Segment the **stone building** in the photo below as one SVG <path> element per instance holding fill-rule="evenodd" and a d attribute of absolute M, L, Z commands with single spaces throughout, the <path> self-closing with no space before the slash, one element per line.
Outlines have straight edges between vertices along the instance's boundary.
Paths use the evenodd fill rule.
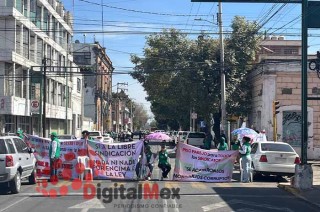
<path fill-rule="evenodd" d="M 301 65 L 301 40 L 285 40 L 285 37 L 279 37 L 271 37 L 267 38 L 260 43 L 260 51 L 257 60 L 257 66 L 250 76 L 250 80 L 253 86 L 253 108 L 252 112 L 249 116 L 249 125 L 261 130 L 265 129 L 267 134 L 268 140 L 274 140 L 274 132 L 276 128 L 277 140 L 291 144 L 300 155 L 301 149 Z M 308 159 L 320 159 L 320 108 L 319 101 L 308 101 Z M 318 97 L 320 93 L 320 80 L 315 72 L 308 70 L 308 96 L 313 97 Z M 273 117 L 273 101 L 279 101 L 280 105 L 279 111 L 276 115 L 276 126 Z M 314 59 L 314 56 L 309 57 Z"/>

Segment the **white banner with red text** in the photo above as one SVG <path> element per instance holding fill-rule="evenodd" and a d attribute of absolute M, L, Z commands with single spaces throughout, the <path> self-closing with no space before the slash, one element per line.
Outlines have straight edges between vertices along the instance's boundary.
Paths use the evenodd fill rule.
<path fill-rule="evenodd" d="M 67 141 L 60 141 L 60 157 L 56 163 L 58 168 L 57 172 L 58 178 L 70 179 L 76 179 L 81 171 L 81 166 L 78 166 L 77 157 L 80 156 L 87 156 L 87 148 L 85 145 L 84 140 L 69 140 Z M 36 158 L 37 162 L 37 167 L 36 165 L 37 173 L 37 178 L 50 178 L 50 170 L 49 149 L 51 141 L 47 138 L 38 137 L 38 136 L 27 135 L 24 140 L 29 146 L 35 150 L 34 154 Z"/>
<path fill-rule="evenodd" d="M 237 151 L 219 151 L 205 150 L 183 143 L 179 143 L 177 148 L 173 180 L 180 181 L 194 181 L 217 182 L 230 182 L 232 178 L 233 169 L 235 160 L 239 152 Z"/>
<path fill-rule="evenodd" d="M 135 175 L 135 169 L 139 159 L 139 155 L 140 155 L 144 145 L 143 141 L 128 142 L 118 143 L 109 144 L 92 141 L 88 141 L 88 145 L 89 153 L 90 163 L 93 169 L 94 179 L 133 179 Z"/>

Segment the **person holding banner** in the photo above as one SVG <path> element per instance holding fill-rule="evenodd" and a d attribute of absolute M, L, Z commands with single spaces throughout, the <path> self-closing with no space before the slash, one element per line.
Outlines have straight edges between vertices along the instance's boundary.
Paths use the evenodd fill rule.
<path fill-rule="evenodd" d="M 50 166 L 50 181 L 53 182 L 55 181 L 56 182 L 58 181 L 57 172 L 58 166 L 57 161 L 60 157 L 60 142 L 58 138 L 58 136 L 56 132 L 53 132 L 50 134 L 51 138 L 51 142 L 49 148 Z"/>
<path fill-rule="evenodd" d="M 213 138 L 210 132 L 206 132 L 206 135 L 203 141 L 204 145 L 203 148 L 207 150 L 210 150 L 211 149 L 211 145 L 213 140 Z"/>
<path fill-rule="evenodd" d="M 223 137 L 221 137 L 220 142 L 218 145 L 218 147 L 217 147 L 219 151 L 223 151 L 228 150 L 228 145 L 225 141 L 225 138 Z"/>
<path fill-rule="evenodd" d="M 167 152 L 165 144 L 162 144 L 161 146 L 161 150 L 160 150 L 158 155 L 159 161 L 158 166 L 162 171 L 162 175 L 161 180 L 163 180 L 163 178 L 167 178 L 167 176 L 171 169 L 171 166 L 169 162 L 168 161 L 168 152 Z"/>
<path fill-rule="evenodd" d="M 241 156 L 241 164 L 243 171 L 243 178 L 240 180 L 244 183 L 246 183 L 250 182 L 251 162 L 251 154 L 250 156 L 251 150 L 251 143 L 250 145 L 251 138 L 244 136 L 243 139 L 243 143 L 240 147 L 239 151 Z"/>
<path fill-rule="evenodd" d="M 148 145 L 146 145 L 144 149 L 144 153 L 145 153 L 146 160 L 140 160 L 137 165 L 136 168 L 136 174 L 138 177 L 139 178 L 142 165 L 142 161 L 143 162 L 147 164 L 143 164 L 149 168 L 149 171 L 147 175 L 146 176 L 146 180 L 151 180 L 151 177 L 153 169 L 153 159 L 154 161 L 152 150 L 151 152 L 151 147 Z M 145 177 L 144 175 L 143 177 Z"/>

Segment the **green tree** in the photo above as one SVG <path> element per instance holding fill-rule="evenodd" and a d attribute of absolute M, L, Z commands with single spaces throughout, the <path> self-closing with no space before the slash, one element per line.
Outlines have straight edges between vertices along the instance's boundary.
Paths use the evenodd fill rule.
<path fill-rule="evenodd" d="M 148 95 L 147 100 L 151 102 L 151 109 L 154 114 L 157 121 L 162 126 L 166 124 L 174 126 L 178 125 L 184 129 L 189 129 L 189 117 L 190 110 L 192 107 L 205 122 L 210 124 L 210 114 L 217 114 L 219 117 L 220 109 L 220 86 L 220 48 L 218 40 L 204 34 L 199 35 L 196 40 L 191 40 L 184 34 L 175 29 L 164 29 L 162 33 L 151 35 L 146 38 L 146 46 L 144 50 L 144 57 L 139 57 L 136 55 L 131 55 L 131 60 L 135 65 L 134 71 L 131 76 L 136 79 L 142 84 Z M 227 110 L 229 114 L 246 114 L 250 108 L 250 97 L 249 93 L 250 87 L 246 82 L 259 42 L 259 37 L 257 36 L 258 26 L 256 23 L 247 21 L 241 17 L 235 17 L 232 23 L 233 32 L 230 36 L 226 38 L 225 65 L 227 101 Z"/>

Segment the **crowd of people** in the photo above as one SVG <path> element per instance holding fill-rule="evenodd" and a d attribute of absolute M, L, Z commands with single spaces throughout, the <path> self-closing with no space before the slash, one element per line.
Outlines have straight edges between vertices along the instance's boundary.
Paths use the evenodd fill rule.
<path fill-rule="evenodd" d="M 158 167 L 162 170 L 162 174 L 161 179 L 166 178 L 171 170 L 171 165 L 169 162 L 169 158 L 165 143 L 161 144 L 161 149 L 156 155 L 151 151 L 151 147 L 145 142 L 144 150 L 145 160 L 140 159 L 136 167 L 136 173 L 139 179 L 142 177 L 147 180 L 151 179 L 154 163 L 156 161 L 158 161 Z M 239 155 L 236 160 L 237 163 L 239 163 L 241 157 L 241 164 L 243 171 L 243 179 L 240 180 L 245 183 L 250 182 L 250 173 L 251 155 L 250 157 L 251 149 L 251 138 L 244 136 L 241 141 L 237 136 L 234 136 L 231 142 L 231 150 L 239 151 Z M 57 181 L 57 171 L 58 167 L 56 162 L 60 157 L 60 141 L 56 132 L 51 132 L 50 134 L 51 142 L 49 147 L 50 167 L 50 181 Z M 215 149 L 215 144 L 213 141 L 213 136 L 208 131 L 204 139 L 202 148 L 209 151 L 213 146 Z M 216 147 L 218 151 L 225 151 L 229 149 L 225 136 L 222 134 Z M 90 132 L 85 129 L 82 133 L 82 137 L 86 142 L 94 140 L 90 138 Z M 22 139 L 24 138 L 23 131 L 19 130 L 15 134 Z M 143 160 L 146 164 L 141 164 Z"/>

